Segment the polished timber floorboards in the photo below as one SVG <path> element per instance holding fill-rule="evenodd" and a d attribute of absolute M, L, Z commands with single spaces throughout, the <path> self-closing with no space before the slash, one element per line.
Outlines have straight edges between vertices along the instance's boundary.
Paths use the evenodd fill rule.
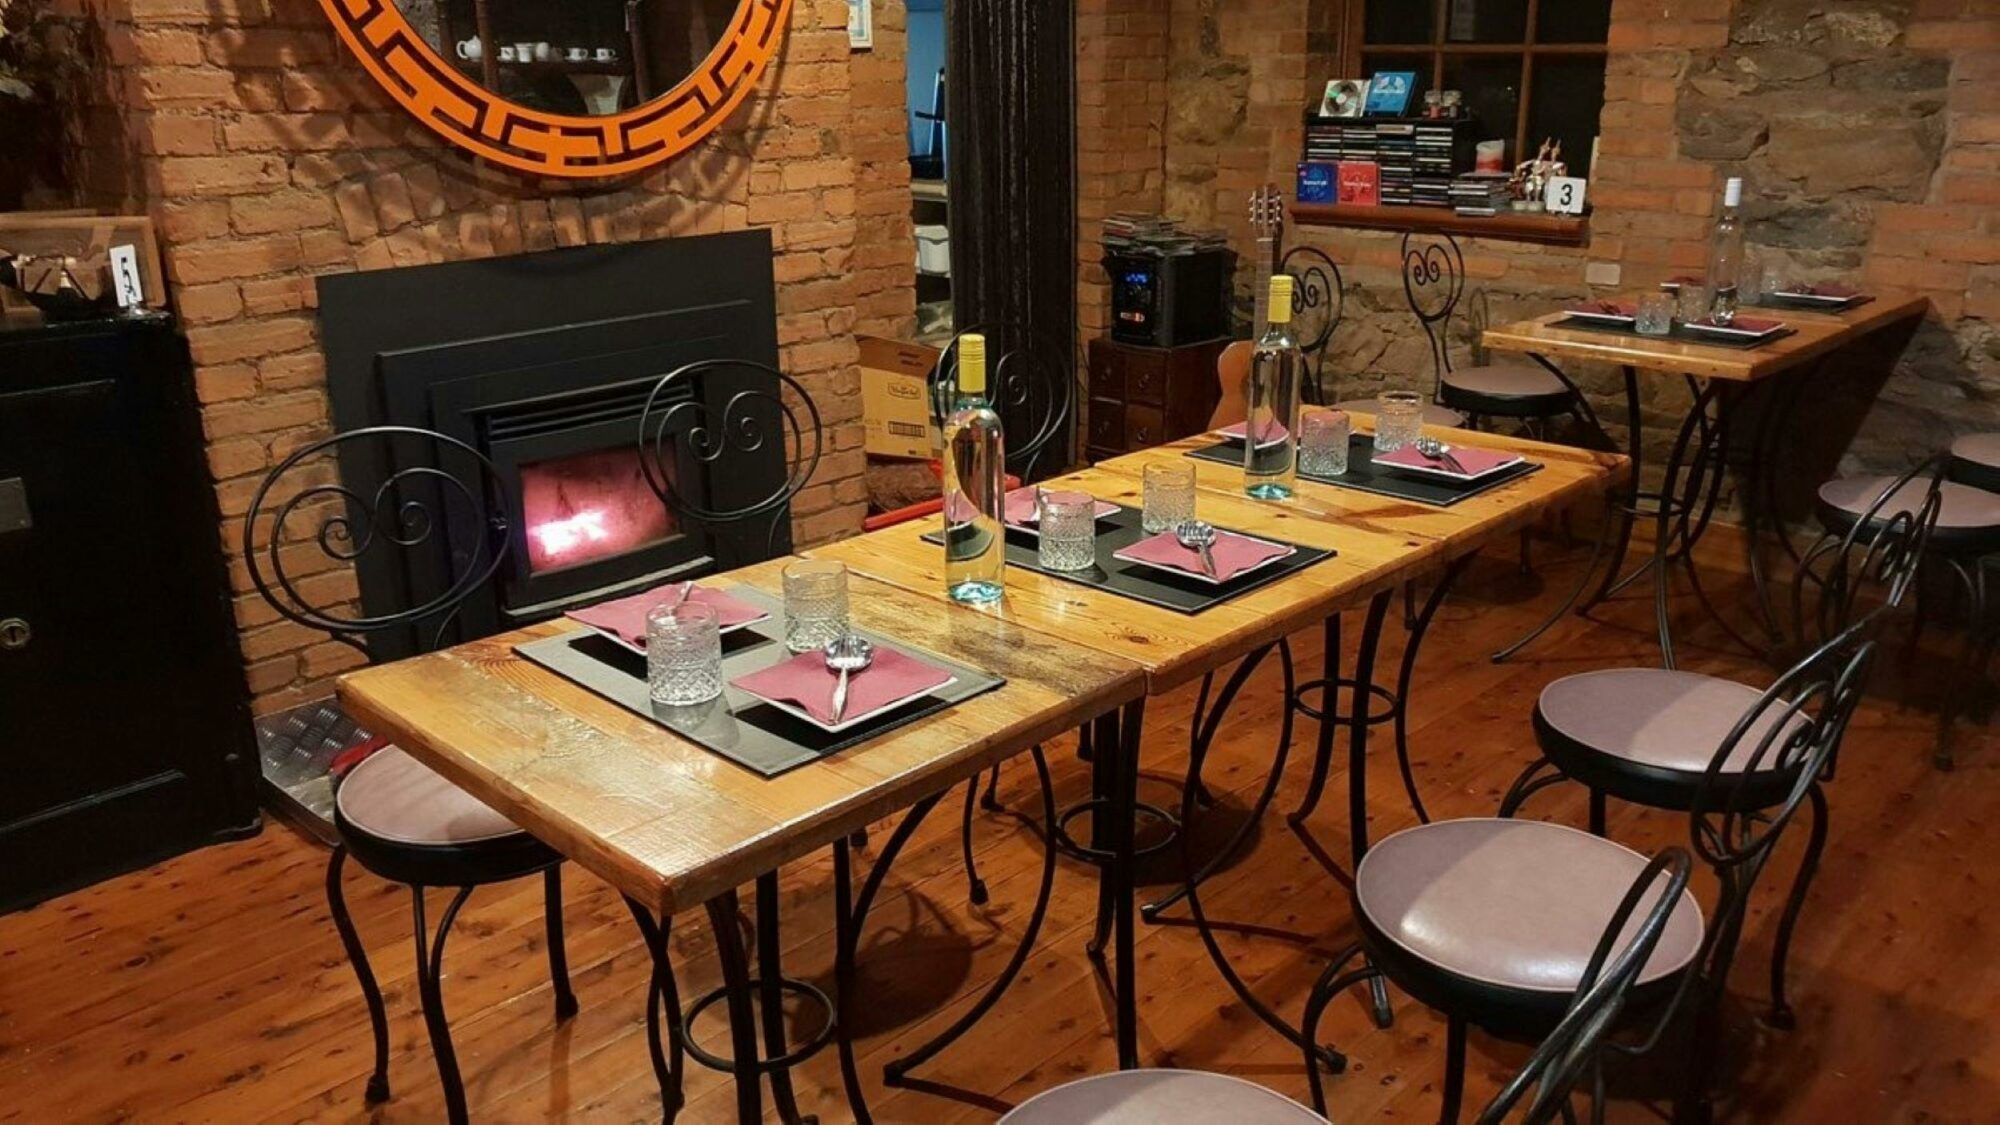
<path fill-rule="evenodd" d="M 348 898 L 386 993 L 392 1028 L 392 1101 L 371 1112 L 362 1101 L 370 1051 L 365 1008 L 327 915 L 323 850 L 276 823 L 254 840 L 209 849 L 0 920 L 0 1121 L 442 1120 L 442 1098 L 417 1006 L 407 894 L 349 866 Z M 1759 1023 L 1778 901 L 1804 838 L 1796 832 L 1762 887 L 1735 978 L 1729 1050 L 1738 1069 L 1725 1121 L 1993 1120 L 2000 1115 L 2000 829 L 2000 740 L 1979 727 L 1961 737 L 1957 773 L 1930 769 L 1931 702 L 1895 681 L 1940 682 L 1934 662 L 1898 676 L 1896 651 L 1882 692 L 1857 718 L 1832 789 L 1832 839 L 1797 940 L 1791 980 L 1798 1030 L 1773 1033 Z M 1039 948 L 1010 993 L 979 1027 L 920 1074 L 935 1092 L 882 1089 L 879 1066 L 945 1026 L 1006 961 L 1026 916 L 1041 862 L 1037 840 L 1012 813 L 980 813 L 976 840 L 991 903 L 971 908 L 959 859 L 955 794 L 911 842 L 873 913 L 863 952 L 862 1060 L 878 1121 L 977 1122 L 1047 1086 L 1112 1066 L 1105 994 L 1083 950 L 1096 899 L 1086 870 L 1065 862 Z M 449 943 L 445 997 L 476 1121 L 657 1121 L 659 1104 L 641 1023 L 648 964 L 623 904 L 602 882 L 572 866 L 566 885 L 570 964 L 582 1013 L 554 1026 L 537 879 L 474 894 Z M 1434 815 L 1490 815 L 1511 778 L 1533 755 L 1529 712 L 1540 685 L 1563 673 L 1653 660 L 1651 594 L 1613 601 L 1591 622 L 1571 618 L 1508 666 L 1485 657 L 1545 613 L 1585 552 L 1540 548 L 1541 582 L 1520 578 L 1507 558 L 1475 565 L 1441 615 L 1423 658 L 1411 732 L 1417 775 Z M 1285 786 L 1253 852 L 1204 893 L 1210 915 L 1233 927 L 1221 941 L 1258 993 L 1292 1016 L 1324 959 L 1353 934 L 1345 892 L 1282 821 L 1305 785 L 1312 728 L 1303 723 Z M 1225 1071 L 1303 1097 L 1301 1060 L 1235 1003 L 1186 925 L 1141 926 L 1141 1049 L 1146 1064 Z M 1444 1042 L 1442 1022 L 1399 995 L 1393 1029 L 1376 1030 L 1358 999 L 1334 1004 L 1326 1032 L 1353 1062 L 1328 1088 L 1335 1121 L 1435 1121 Z M 1240 811 L 1266 772 L 1277 699 L 1274 669 L 1245 692 L 1211 761 L 1209 785 Z M 794 973 L 831 986 L 831 862 L 823 857 L 783 872 L 785 964 Z M 1193 691 L 1154 701 L 1147 717 L 1146 799 L 1174 803 Z M 1769 673 L 1725 651 L 1683 598 L 1684 666 L 1762 681 Z M 684 997 L 709 989 L 718 977 L 705 918 L 686 917 L 673 937 Z M 1411 822 L 1386 738 L 1375 743 L 1370 818 L 1376 839 Z M 1611 835 L 1646 850 L 1686 838 L 1684 818 L 1613 805 Z M 828 1123 L 848 1118 L 830 1049 L 797 1072 L 801 1103 Z M 1478 1107 L 1522 1057 L 1521 1049 L 1474 1034 L 1467 1103 Z M 693 1067 L 686 1121 L 729 1121 L 734 1107 L 726 1078 Z M 1329 853 L 1345 853 L 1343 750 L 1312 830 Z M 1534 798 L 1527 814 L 1581 824 L 1579 792 L 1561 787 Z M 1000 797 L 1011 811 L 1038 806 L 1025 758 L 1004 770 Z M 1088 787 L 1087 773 L 1066 743 L 1050 754 L 1063 800 Z M 1295 639 L 1306 679 L 1319 667 L 1316 628 Z M 720 1017 L 705 1016 L 695 1035 L 726 1051 Z M 1658 1120 L 1638 1101 L 1619 1101 L 1612 1119 Z M 1402 638 L 1392 622 L 1382 663 L 1392 669 Z"/>

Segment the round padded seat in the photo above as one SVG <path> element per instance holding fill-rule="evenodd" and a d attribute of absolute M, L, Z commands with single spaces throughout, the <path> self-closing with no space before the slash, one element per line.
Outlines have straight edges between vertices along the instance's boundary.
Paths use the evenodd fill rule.
<path fill-rule="evenodd" d="M 1744 684 L 1692 672 L 1654 668 L 1619 668 L 1571 675 L 1549 683 L 1541 693 L 1532 718 L 1544 753 L 1568 776 L 1612 795 L 1657 807 L 1686 809 L 1718 749 L 1738 722 L 1759 702 L 1762 693 Z M 1734 775 L 1748 768 L 1768 733 L 1781 721 L 1790 732 L 1807 726 L 1807 718 L 1770 707 L 1736 743 L 1723 768 Z M 1747 795 L 1756 804 L 1784 799 L 1792 773 L 1772 768 L 1783 744 L 1775 739 L 1762 758 L 1763 774 L 1770 775 L 1770 793 Z"/>
<path fill-rule="evenodd" d="M 1381 966 L 1399 985 L 1433 1006 L 1499 1029 L 1559 1018 L 1615 910 L 1648 862 L 1646 855 L 1568 826 L 1535 821 L 1475 818 L 1415 826 L 1385 838 L 1368 851 L 1354 874 L 1355 913 Z M 1704 920 L 1695 898 L 1684 890 L 1634 988 L 1663 987 L 1694 962 L 1703 940 Z M 1620 941 L 1628 941 L 1651 903 L 1643 898 Z"/>
<path fill-rule="evenodd" d="M 1941 484 L 1938 518 L 1930 539 L 1931 548 L 1950 554 L 1984 555 L 2000 549 L 2000 495 L 1971 485 L 1948 480 Z M 1887 476 L 1837 478 L 1822 485 L 1817 493 L 1817 513 L 1822 523 L 1832 534 L 1845 535 L 1899 479 Z M 1923 504 L 1930 482 L 1920 476 L 1906 482 L 1878 510 L 1877 520 L 1905 511 L 1915 511 Z"/>
<path fill-rule="evenodd" d="M 335 791 L 335 822 L 343 841 L 364 866 L 385 877 L 419 885 L 480 884 L 514 878 L 560 861 L 559 855 L 511 821 L 393 745 L 374 752 L 348 772 Z"/>
<path fill-rule="evenodd" d="M 1574 407 L 1573 396 L 1569 387 L 1551 371 L 1531 361 L 1502 361 L 1444 373 L 1439 393 L 1440 398 L 1447 406 L 1476 415 L 1527 417 L 1546 417 L 1569 412 Z"/>
<path fill-rule="evenodd" d="M 1061 1085 L 1030 1098 L 1003 1117 L 999 1125 L 1277 1125 L 1326 1125 L 1326 1119 L 1301 1105 L 1255 1083 L 1227 1075 L 1174 1069 L 1140 1069 L 1097 1075 Z"/>
<path fill-rule="evenodd" d="M 2000 432 L 1966 434 L 1954 440 L 1950 448 L 1949 474 L 1952 479 L 1990 492 L 2000 492 Z"/>
<path fill-rule="evenodd" d="M 1427 402 L 1422 409 L 1422 424 L 1447 428 L 1461 428 L 1466 422 L 1465 415 L 1455 410 Z M 1378 399 L 1373 398 L 1350 400 L 1334 404 L 1330 409 L 1378 415 L 1380 411 Z"/>

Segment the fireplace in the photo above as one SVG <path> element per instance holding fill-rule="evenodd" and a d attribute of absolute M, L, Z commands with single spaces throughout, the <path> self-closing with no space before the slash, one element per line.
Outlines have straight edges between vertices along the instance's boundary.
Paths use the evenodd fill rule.
<path fill-rule="evenodd" d="M 385 424 L 417 426 L 454 436 L 485 454 L 499 470 L 503 494 L 487 498 L 512 530 L 511 555 L 493 584 L 465 606 L 447 639 L 458 640 L 499 632 L 624 592 L 752 562 L 789 548 L 787 528 L 684 525 L 647 486 L 637 453 L 641 413 L 660 376 L 697 359 L 740 358 L 776 365 L 777 346 L 769 233 L 758 230 L 321 278 L 320 311 L 335 425 L 343 430 Z M 432 560 L 363 559 L 359 577 L 364 606 L 372 614 L 419 603 L 448 580 L 450 543 Z M 781 453 L 773 449 L 716 463 L 716 481 L 699 478 L 705 466 L 692 458 L 669 468 L 678 490 L 697 499 L 749 489 L 774 490 L 785 474 Z M 364 490 L 400 466 L 370 464 L 358 450 L 340 464 L 345 483 Z M 415 632 L 376 639 L 378 656 L 406 655 L 427 639 Z"/>

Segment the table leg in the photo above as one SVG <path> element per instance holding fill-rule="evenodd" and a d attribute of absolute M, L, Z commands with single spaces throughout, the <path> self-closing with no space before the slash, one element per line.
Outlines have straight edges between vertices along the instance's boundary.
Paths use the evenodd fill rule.
<path fill-rule="evenodd" d="M 706 909 L 713 929 L 724 981 L 732 1041 L 733 1073 L 739 1122 L 756 1125 L 762 1121 L 761 1082 L 755 1013 L 754 987 L 738 927 L 738 899 L 733 888 L 718 895 L 707 903 Z"/>
<path fill-rule="evenodd" d="M 757 989 L 760 1003 L 766 1057 L 775 1063 L 770 1070 L 773 1099 L 782 1122 L 809 1125 L 816 1119 L 800 1116 L 788 1066 L 778 1062 L 786 1056 L 788 1045 L 785 1025 L 781 967 L 782 945 L 779 912 L 779 887 L 776 871 L 758 877 L 756 884 L 756 950 L 758 961 Z"/>
<path fill-rule="evenodd" d="M 1643 449 L 1642 416 L 1637 369 L 1629 365 L 1622 369 L 1628 430 L 1627 455 L 1631 463 L 1630 483 L 1625 490 L 1624 502 L 1618 506 L 1619 528 L 1612 541 L 1613 551 L 1610 564 L 1598 589 L 1586 600 L 1582 610 L 1588 612 L 1625 583 L 1618 578 L 1629 550 L 1631 536 L 1638 514 L 1638 503 L 1644 496 L 1642 483 Z"/>
<path fill-rule="evenodd" d="M 1393 591 L 1385 590 L 1374 596 L 1369 605 L 1355 667 L 1349 724 L 1349 802 L 1351 853 L 1356 871 L 1368 847 L 1366 790 L 1367 782 L 1366 758 L 1370 721 L 1368 704 L 1373 694 L 1374 666 L 1383 624 Z M 1420 643 L 1414 635 L 1410 643 Z"/>
<path fill-rule="evenodd" d="M 656 923 L 649 909 L 628 896 L 625 901 L 641 934 L 653 964 L 647 999 L 646 1025 L 649 1051 L 661 1093 L 663 1122 L 672 1125 L 684 1103 L 681 1079 L 684 1055 L 684 1045 L 679 994 L 670 959 L 671 916 Z M 661 1011 L 667 1012 L 670 1047 L 663 1047 L 660 1035 Z"/>
<path fill-rule="evenodd" d="M 1114 937 L 1116 948 L 1116 1041 L 1120 1069 L 1133 1069 L 1139 1065 L 1137 1041 L 1136 951 L 1136 852 L 1137 787 L 1144 709 L 1143 698 L 1124 707 L 1121 724 L 1107 718 L 1105 732 L 1117 746 L 1118 765 L 1114 782 L 1117 792 L 1111 805 L 1114 896 Z"/>

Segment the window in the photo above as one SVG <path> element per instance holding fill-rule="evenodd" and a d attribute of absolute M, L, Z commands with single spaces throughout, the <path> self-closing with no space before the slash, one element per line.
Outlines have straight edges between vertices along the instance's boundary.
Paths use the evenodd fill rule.
<path fill-rule="evenodd" d="M 1351 0 L 1345 38 L 1349 73 L 1368 77 L 1379 71 L 1415 71 L 1418 78 L 1410 113 L 1420 113 L 1424 89 L 1459 89 L 1488 137 L 1507 140 L 1509 165 L 1532 156 L 1543 138 L 1559 139 L 1572 175 L 1586 176 L 1602 107 L 1611 0 Z"/>

